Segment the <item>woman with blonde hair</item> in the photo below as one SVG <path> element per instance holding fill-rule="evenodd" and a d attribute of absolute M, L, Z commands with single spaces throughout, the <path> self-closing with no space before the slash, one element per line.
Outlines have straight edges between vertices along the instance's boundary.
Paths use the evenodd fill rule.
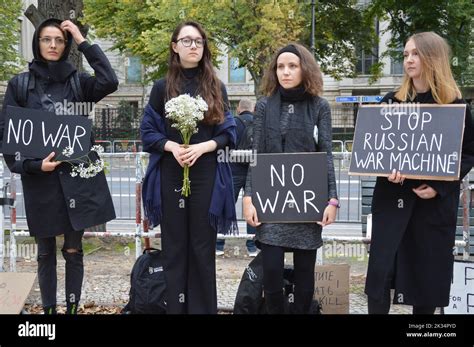
<path fill-rule="evenodd" d="M 263 262 L 265 303 L 267 313 L 274 314 L 284 313 L 283 279 L 284 269 L 284 251 L 292 251 L 294 258 L 294 271 L 295 291 L 293 313 L 309 313 L 314 291 L 314 270 L 317 250 L 322 244 L 321 232 L 323 226 L 330 224 L 335 220 L 338 204 L 333 159 L 331 149 L 332 138 L 331 115 L 329 103 L 321 97 L 323 84 L 321 71 L 312 54 L 302 45 L 294 43 L 282 48 L 277 52 L 263 78 L 263 91 L 266 96 L 258 101 L 254 120 L 254 130 L 253 149 L 260 153 L 327 152 L 328 186 L 328 204 L 324 211 L 322 221 L 311 223 L 259 223 L 256 210 L 252 202 L 251 167 L 249 169 L 243 202 L 245 220 L 252 226 L 257 227 L 256 238 L 260 244 Z M 316 125 L 318 129 L 317 143 L 314 138 L 314 129 Z"/>
<path fill-rule="evenodd" d="M 374 191 L 372 206 L 372 219 L 373 227 L 369 263 L 365 291 L 368 296 L 368 314 L 387 314 L 390 308 L 390 289 L 395 288 L 394 303 L 413 305 L 413 314 L 433 314 L 436 308 L 448 305 L 454 258 L 453 253 L 460 188 L 460 181 L 441 181 L 405 179 L 401 173 L 395 171 L 388 177 L 378 177 Z M 434 32 L 423 32 L 412 35 L 406 43 L 404 50 L 404 79 L 400 88 L 395 92 L 389 92 L 381 102 L 402 102 L 448 104 L 460 104 L 464 102 L 452 74 L 449 62 L 450 49 L 445 40 Z M 471 170 L 474 158 L 474 136 L 471 112 L 467 106 L 465 117 L 465 127 L 462 147 L 461 170 L 461 179 Z"/>

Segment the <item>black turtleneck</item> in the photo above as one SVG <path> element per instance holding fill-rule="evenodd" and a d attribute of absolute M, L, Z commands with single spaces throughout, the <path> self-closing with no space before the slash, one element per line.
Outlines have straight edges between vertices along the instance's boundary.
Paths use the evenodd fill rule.
<path fill-rule="evenodd" d="M 217 149 L 223 148 L 227 145 L 229 140 L 226 134 L 215 137 L 213 135 L 214 126 L 205 124 L 201 122 L 198 125 L 198 132 L 191 137 L 190 143 L 193 144 L 204 142 L 210 140 L 216 141 L 217 145 Z M 166 100 L 166 79 L 164 78 L 155 82 L 150 94 L 149 103 L 159 115 L 164 116 L 165 112 L 164 108 Z M 182 71 L 185 77 L 181 92 L 182 94 L 186 93 L 196 97 L 200 72 L 200 67 L 194 67 L 196 68 L 184 69 Z M 182 143 L 181 137 L 178 131 L 174 128 L 172 128 L 170 122 L 165 117 L 168 138 L 161 141 L 156 144 L 156 150 L 163 152 L 164 150 L 164 146 L 167 140 L 170 140 L 178 143 Z M 221 82 L 221 90 L 226 112 L 229 110 L 229 103 L 225 85 Z"/>

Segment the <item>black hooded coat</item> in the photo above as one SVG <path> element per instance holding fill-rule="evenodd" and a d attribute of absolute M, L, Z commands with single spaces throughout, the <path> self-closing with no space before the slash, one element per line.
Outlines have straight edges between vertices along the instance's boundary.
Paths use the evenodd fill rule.
<path fill-rule="evenodd" d="M 114 207 L 105 176 L 103 171 L 94 177 L 90 178 L 71 177 L 71 163 L 62 163 L 51 172 L 42 172 L 41 167 L 43 158 L 32 158 L 3 155 L 10 170 L 21 175 L 27 221 L 30 235 L 38 237 L 49 237 L 80 230 L 110 221 L 115 218 Z M 33 83 L 29 83 L 26 102 L 21 101 L 18 74 L 9 81 L 0 116 L 0 137 L 3 137 L 6 109 L 7 105 L 51 111 L 51 105 L 79 102 L 96 103 L 117 89 L 118 81 L 115 73 L 103 51 L 96 44 L 91 45 L 86 41 L 80 44 L 78 48 L 83 54 L 94 71 L 95 76 L 76 72 L 76 68 L 67 60 L 73 40 L 72 36 L 68 31 L 66 47 L 58 62 L 46 61 L 40 55 L 39 36 L 43 28 L 53 23 L 62 23 L 57 19 L 48 19 L 40 25 L 34 33 L 33 46 L 34 59 L 29 65 L 30 79 L 33 75 Z M 82 93 L 82 100 L 77 100 L 71 85 L 71 76 L 77 73 Z M 70 117 L 79 115 L 57 115 L 61 117 Z M 93 151 L 89 156 L 95 160 Z"/>

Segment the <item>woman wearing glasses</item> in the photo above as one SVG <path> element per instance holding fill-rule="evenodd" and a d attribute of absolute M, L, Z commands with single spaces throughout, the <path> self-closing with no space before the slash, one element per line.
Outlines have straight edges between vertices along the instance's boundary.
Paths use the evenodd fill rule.
<path fill-rule="evenodd" d="M 217 313 L 215 254 L 216 232 L 225 233 L 236 223 L 230 168 L 226 162 L 217 161 L 217 150 L 235 145 L 235 122 L 229 111 L 226 89 L 214 73 L 206 33 L 197 22 L 180 23 L 172 34 L 169 51 L 169 62 L 166 78 L 155 81 L 141 127 L 141 133 L 145 151 L 151 152 L 150 161 L 143 187 L 144 206 L 151 226 L 160 225 L 165 274 L 167 282 L 167 313 L 180 314 L 184 313 L 209 314 Z M 200 95 L 209 105 L 203 121 L 198 124 L 198 132 L 191 137 L 190 146 L 184 149 L 180 135 L 165 116 L 164 106 L 167 101 L 185 92 L 193 96 Z M 191 194 L 185 199 L 181 194 L 183 167 L 186 163 L 190 168 Z"/>
<path fill-rule="evenodd" d="M 84 228 L 102 224 L 116 217 L 109 190 L 103 172 L 92 178 L 71 177 L 71 165 L 54 160 L 55 152 L 42 159 L 27 158 L 20 153 L 16 155 L 3 155 L 11 171 L 21 175 L 28 226 L 30 235 L 35 237 L 38 247 L 38 277 L 43 307 L 46 314 L 56 313 L 57 274 L 56 269 L 56 236 L 64 235 L 62 253 L 65 260 L 65 285 L 67 313 L 76 314 L 81 294 L 83 275 L 83 266 L 82 237 Z M 0 118 L 0 136 L 2 136 L 7 105 L 55 112 L 63 117 L 69 117 L 67 110 L 62 109 L 59 113 L 60 106 L 76 102 L 93 104 L 117 89 L 118 81 L 113 69 L 99 46 L 87 43 L 76 25 L 68 20 L 48 19 L 39 26 L 34 34 L 32 46 L 34 59 L 29 65 L 29 71 L 16 76 L 9 81 Z M 95 76 L 77 72 L 75 68 L 67 59 L 74 40 L 94 71 Z"/>

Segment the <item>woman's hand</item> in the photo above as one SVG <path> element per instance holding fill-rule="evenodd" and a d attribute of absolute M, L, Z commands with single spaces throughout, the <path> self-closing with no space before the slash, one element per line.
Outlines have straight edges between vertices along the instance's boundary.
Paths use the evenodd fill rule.
<path fill-rule="evenodd" d="M 331 224 L 335 221 L 337 212 L 337 207 L 333 205 L 328 204 L 324 211 L 322 220 L 320 223 L 318 220 L 317 224 L 322 225 L 320 226 L 324 227 Z"/>
<path fill-rule="evenodd" d="M 436 197 L 437 193 L 433 188 L 426 184 L 423 184 L 416 188 L 411 189 L 413 190 L 413 191 L 419 198 L 424 199 L 431 199 L 435 197 Z"/>
<path fill-rule="evenodd" d="M 70 32 L 77 45 L 80 45 L 83 41 L 84 43 L 85 39 L 77 26 L 69 20 L 66 20 L 62 22 L 60 26 L 63 31 L 67 31 Z"/>
<path fill-rule="evenodd" d="M 243 214 L 245 219 L 248 224 L 254 227 L 261 225 L 261 224 L 258 220 L 257 212 L 255 207 L 252 202 L 252 198 L 249 196 L 244 196 L 243 199 Z"/>
<path fill-rule="evenodd" d="M 387 177 L 388 180 L 393 183 L 398 183 L 403 184 L 403 182 L 405 178 L 405 176 L 400 173 L 400 172 L 395 169 L 394 168 L 390 176 Z"/>
<path fill-rule="evenodd" d="M 171 152 L 178 163 L 181 167 L 184 167 L 184 162 L 180 159 L 184 152 L 184 148 L 181 147 L 181 145 L 173 141 L 168 140 L 165 144 L 164 149 L 165 151 L 170 152 Z"/>
<path fill-rule="evenodd" d="M 186 163 L 189 167 L 193 166 L 197 159 L 205 153 L 211 152 L 215 150 L 217 146 L 216 142 L 212 140 L 196 144 L 190 145 L 186 148 L 183 147 L 183 151 L 180 158 L 185 165 Z"/>
<path fill-rule="evenodd" d="M 54 161 L 52 160 L 55 154 L 55 152 L 51 152 L 47 157 L 43 159 L 41 167 L 41 170 L 44 172 L 49 172 L 54 171 L 57 166 L 61 164 L 61 162 L 59 161 Z"/>

